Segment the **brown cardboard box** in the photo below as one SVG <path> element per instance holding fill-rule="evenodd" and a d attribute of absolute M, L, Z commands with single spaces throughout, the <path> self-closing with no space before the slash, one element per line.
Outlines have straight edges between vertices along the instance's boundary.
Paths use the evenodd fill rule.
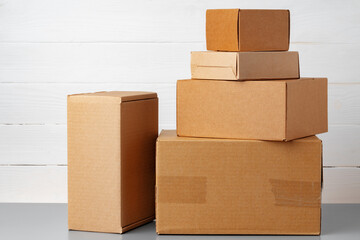
<path fill-rule="evenodd" d="M 195 80 L 178 80 L 177 85 L 177 132 L 179 136 L 252 139 L 285 141 L 326 132 L 328 131 L 327 112 L 327 78 L 301 78 L 290 80 L 258 81 L 243 81 L 239 82 L 233 81 Z"/>
<path fill-rule="evenodd" d="M 192 79 L 205 79 L 238 80 L 250 80 L 273 79 L 284 79 L 299 78 L 299 59 L 298 52 L 290 52 L 286 51 L 280 52 L 229 52 L 207 51 L 191 52 L 191 71 Z"/>
<path fill-rule="evenodd" d="M 289 47 L 290 25 L 290 12 L 287 10 L 255 10 L 233 9 L 211 9 L 206 11 L 206 32 L 207 50 L 234 51 L 286 51 Z"/>
<path fill-rule="evenodd" d="M 100 92 L 95 93 L 72 95 L 68 96 L 68 229 L 101 232 L 122 233 L 154 219 L 155 157 L 155 145 L 158 132 L 158 101 L 156 93 L 144 92 Z"/>
<path fill-rule="evenodd" d="M 160 134 L 157 143 L 156 178 L 156 229 L 159 234 L 257 234 L 320 235 L 321 207 L 322 142 L 314 136 L 289 142 L 278 142 L 251 140 L 242 140 L 177 137 L 175 131 L 164 131 Z"/>

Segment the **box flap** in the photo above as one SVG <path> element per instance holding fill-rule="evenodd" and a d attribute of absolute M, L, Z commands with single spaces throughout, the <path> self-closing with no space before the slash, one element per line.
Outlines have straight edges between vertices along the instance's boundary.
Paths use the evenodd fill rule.
<path fill-rule="evenodd" d="M 238 62 L 238 52 L 224 52 L 202 51 L 197 51 L 195 52 L 191 52 L 191 73 L 193 79 L 226 79 L 237 80 L 239 74 L 237 70 Z"/>
<path fill-rule="evenodd" d="M 89 96 L 94 97 L 107 97 L 116 98 L 120 100 L 119 102 L 124 102 L 138 100 L 148 99 L 157 97 L 157 93 L 153 92 L 132 91 L 104 91 L 100 92 L 88 93 L 75 94 L 67 96 L 70 98 L 79 97 L 85 97 Z"/>

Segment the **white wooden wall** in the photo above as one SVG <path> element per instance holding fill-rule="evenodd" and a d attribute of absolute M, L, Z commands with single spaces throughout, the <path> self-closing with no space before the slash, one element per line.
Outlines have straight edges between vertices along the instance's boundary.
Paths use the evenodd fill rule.
<path fill-rule="evenodd" d="M 276 0 L 181 1 L 177 0 L 131 0 L 126 1 L 104 0 L 0 0 L 0 202 L 66 202 L 66 164 L 66 94 L 106 90 L 149 90 L 158 92 L 160 99 L 160 128 L 175 129 L 175 80 L 190 77 L 190 50 L 205 50 L 205 9 L 210 8 L 286 8 L 291 10 L 291 50 L 300 51 L 301 71 L 302 76 L 326 76 L 329 80 L 329 133 L 319 135 L 324 141 L 324 180 L 323 201 L 330 203 L 360 203 L 360 0 L 306 0 L 298 1 Z"/>

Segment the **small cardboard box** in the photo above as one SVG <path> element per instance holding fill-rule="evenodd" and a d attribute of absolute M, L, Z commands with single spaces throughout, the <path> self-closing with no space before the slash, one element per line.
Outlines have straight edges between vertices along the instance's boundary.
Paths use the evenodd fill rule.
<path fill-rule="evenodd" d="M 299 59 L 298 52 L 290 52 L 286 51 L 282 52 L 229 52 L 207 51 L 191 52 L 191 71 L 192 79 L 205 79 L 228 80 L 255 80 L 278 79 L 286 79 L 299 78 Z"/>
<path fill-rule="evenodd" d="M 289 49 L 290 27 L 290 12 L 287 10 L 261 10 L 227 9 L 209 9 L 206 13 L 206 32 L 207 50 L 232 51 L 286 51 Z"/>
<path fill-rule="evenodd" d="M 177 137 L 175 131 L 163 131 L 157 141 L 156 180 L 156 229 L 159 234 L 261 234 L 284 235 L 320 235 L 321 211 L 322 150 L 322 142 L 315 136 L 287 142 L 279 142 L 252 140 L 242 140 Z"/>
<path fill-rule="evenodd" d="M 158 99 L 156 93 L 144 92 L 97 92 L 99 93 L 80 94 L 68 96 L 68 229 L 77 230 L 116 233 L 122 233 L 154 219 L 155 171 L 155 146 L 158 133 Z"/>
<path fill-rule="evenodd" d="M 178 80 L 177 85 L 177 132 L 179 136 L 250 139 L 285 141 L 317 134 L 327 132 L 328 128 L 327 111 L 327 78 L 301 78 L 290 80 L 256 81 L 225 81 L 203 80 Z"/>

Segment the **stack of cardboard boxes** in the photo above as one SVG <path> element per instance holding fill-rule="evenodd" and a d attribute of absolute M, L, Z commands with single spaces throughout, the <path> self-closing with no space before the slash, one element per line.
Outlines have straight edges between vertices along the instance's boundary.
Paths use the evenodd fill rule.
<path fill-rule="evenodd" d="M 285 234 L 320 235 L 322 170 L 322 141 L 313 135 L 327 131 L 327 78 L 300 78 L 298 52 L 287 52 L 289 45 L 289 10 L 234 10 L 208 10 L 206 27 L 207 49 L 212 51 L 191 53 L 191 80 L 180 80 L 177 84 L 177 131 L 162 131 L 158 138 L 158 99 L 156 93 L 142 92 L 103 92 L 68 95 L 68 217 L 69 229 L 78 230 L 121 233 L 153 220 L 156 212 L 156 226 L 158 234 Z"/>
<path fill-rule="evenodd" d="M 212 51 L 191 53 L 191 80 L 178 80 L 177 85 L 177 131 L 162 131 L 157 141 L 156 182 L 156 226 L 158 234 L 281 234 L 320 235 L 321 215 L 322 156 L 322 141 L 313 135 L 327 131 L 327 78 L 300 78 L 298 52 L 287 52 L 289 47 L 290 15 L 288 10 L 232 10 L 208 10 L 206 16 L 206 31 L 207 49 Z"/>

